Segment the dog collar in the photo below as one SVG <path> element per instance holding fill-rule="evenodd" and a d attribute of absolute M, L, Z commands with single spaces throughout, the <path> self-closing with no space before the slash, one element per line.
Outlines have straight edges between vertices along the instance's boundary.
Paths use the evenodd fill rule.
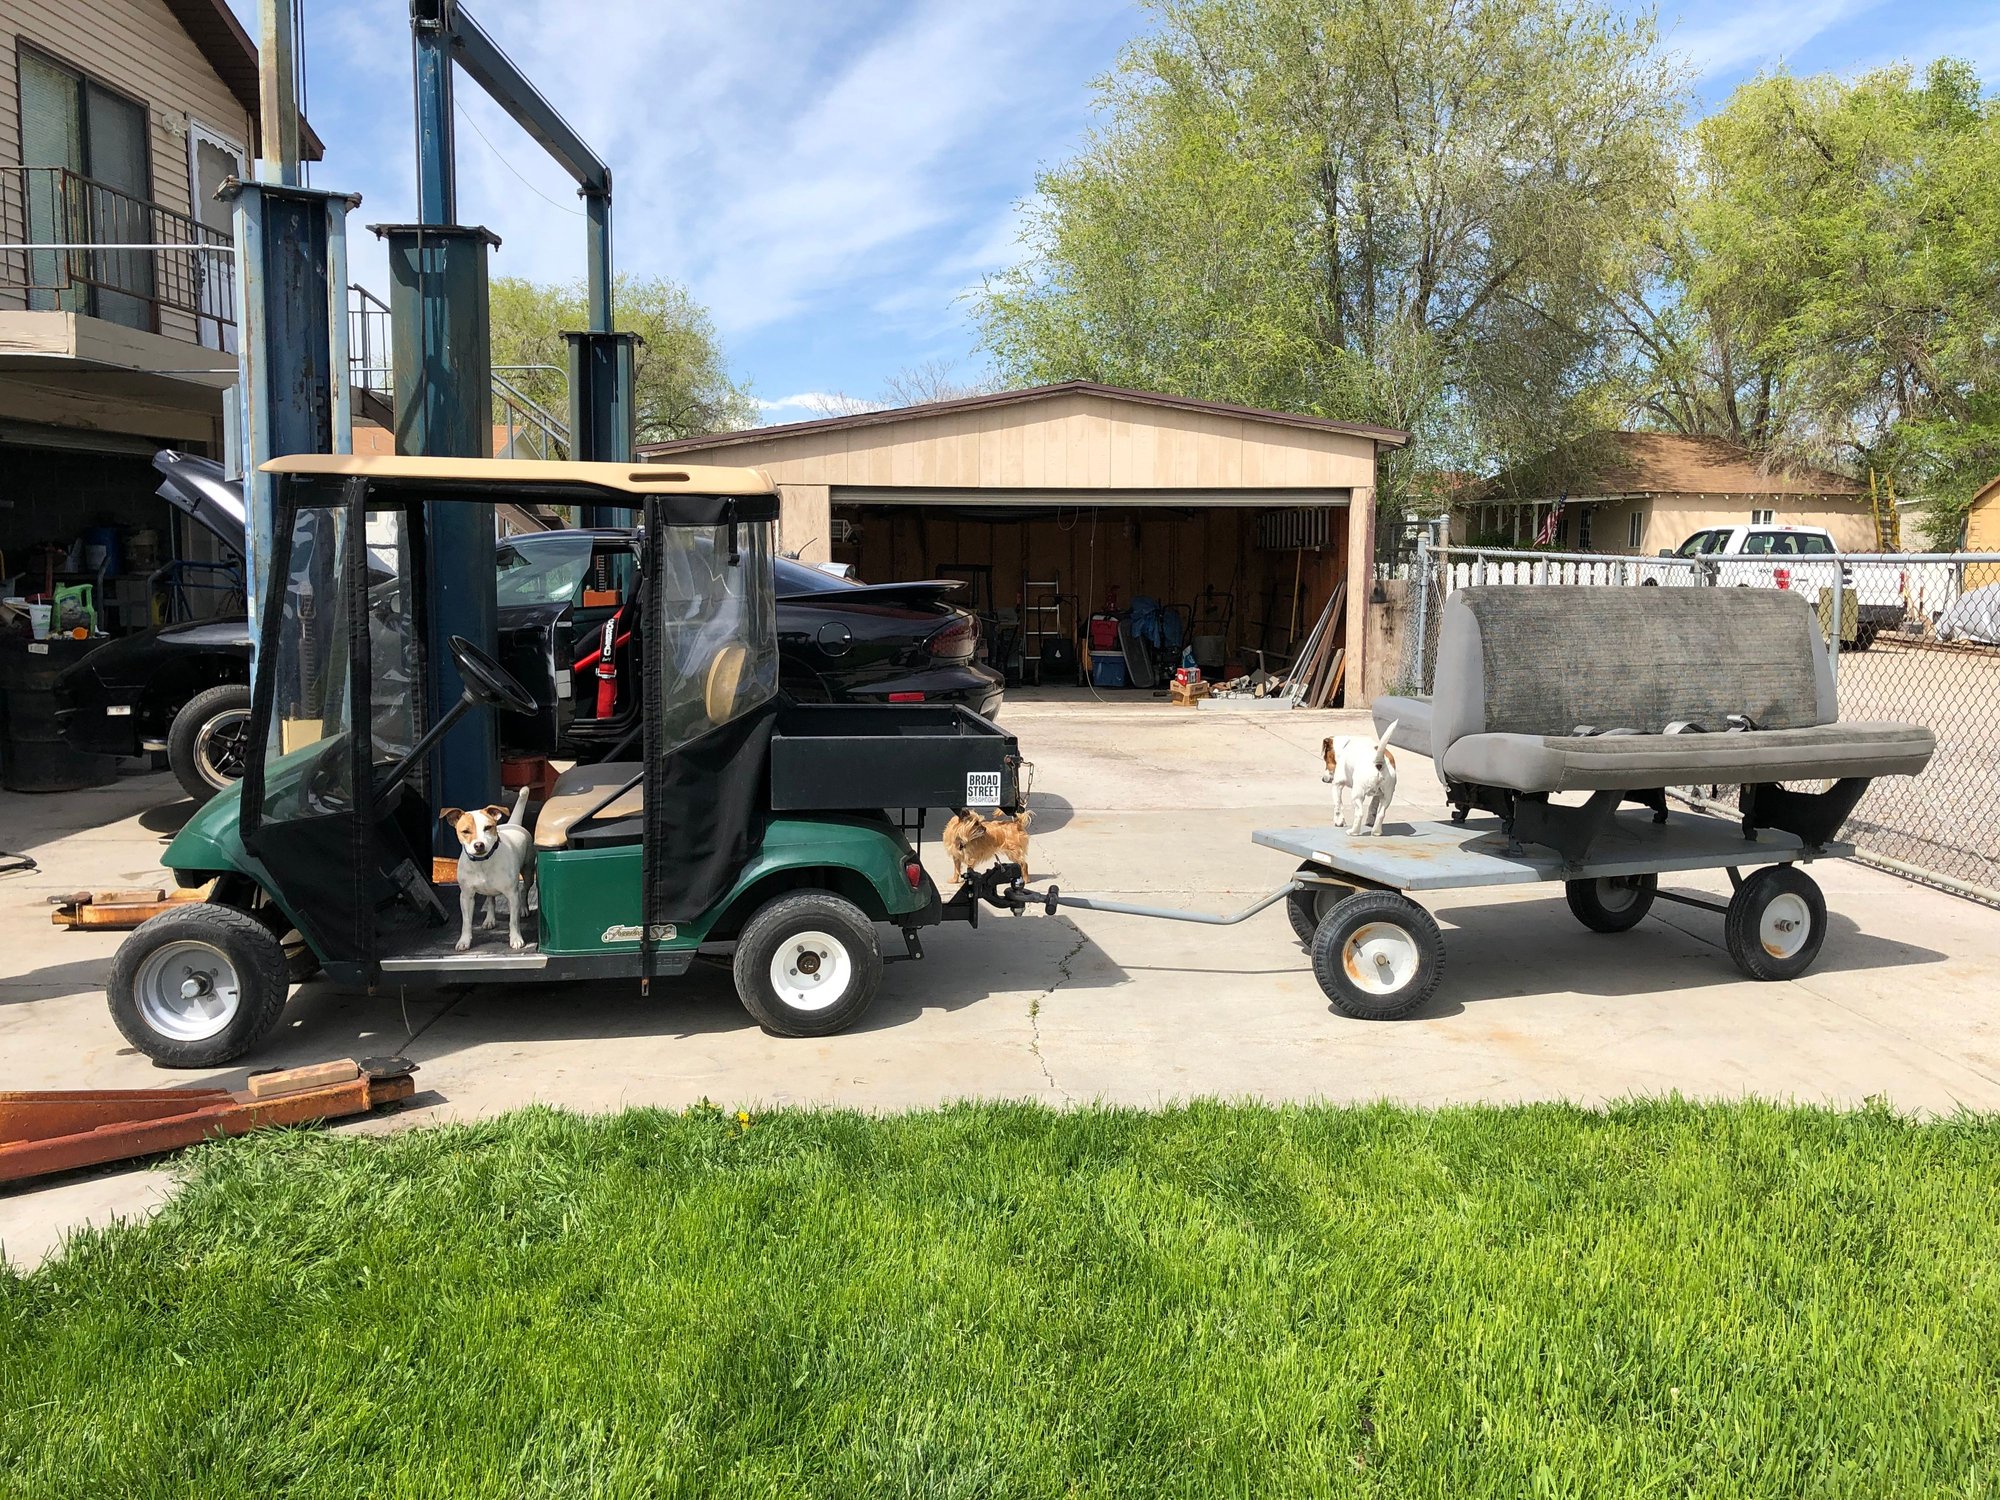
<path fill-rule="evenodd" d="M 474 862 L 482 862 L 491 858 L 500 846 L 496 842 L 495 846 L 484 854 L 474 854 L 469 851 L 465 851 L 465 857 L 470 859 Z"/>

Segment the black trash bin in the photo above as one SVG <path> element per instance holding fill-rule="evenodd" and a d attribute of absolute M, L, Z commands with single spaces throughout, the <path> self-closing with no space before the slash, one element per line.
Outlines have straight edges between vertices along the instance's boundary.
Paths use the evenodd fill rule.
<path fill-rule="evenodd" d="M 102 644 L 103 637 L 81 640 L 59 638 L 38 642 L 17 634 L 0 637 L 0 786 L 19 792 L 61 792 L 108 784 L 117 776 L 117 757 L 76 752 L 63 740 L 56 716 L 55 684 L 62 671 Z"/>

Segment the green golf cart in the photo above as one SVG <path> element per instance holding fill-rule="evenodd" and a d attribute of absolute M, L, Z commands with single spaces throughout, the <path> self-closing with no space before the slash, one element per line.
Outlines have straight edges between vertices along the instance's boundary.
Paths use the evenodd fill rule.
<path fill-rule="evenodd" d="M 209 898 L 148 920 L 120 947 L 107 991 L 113 1019 L 132 1044 L 166 1066 L 211 1067 L 247 1054 L 276 1026 L 295 978 L 318 967 L 335 983 L 375 990 L 448 984 L 639 981 L 682 975 L 700 956 L 730 962 L 742 1004 L 770 1032 L 796 1037 L 838 1033 L 863 1015 L 882 978 L 881 928 L 900 931 L 904 958 L 922 957 L 918 929 L 945 919 L 977 920 L 975 888 L 943 901 L 912 847 L 926 807 L 1019 806 L 1021 760 L 1011 735 L 958 705 L 797 705 L 779 694 L 772 551 L 778 495 L 761 471 L 713 468 L 313 455 L 273 461 L 278 495 L 253 697 L 251 757 L 242 784 L 207 803 L 173 840 L 164 860 L 183 886 L 215 885 Z M 433 850 L 442 801 L 431 789 L 433 749 L 450 734 L 492 734 L 502 712 L 548 721 L 568 711 L 567 649 L 559 638 L 502 666 L 486 645 L 452 637 L 448 650 L 460 694 L 445 712 L 428 713 L 441 663 L 428 659 L 425 506 L 502 501 L 632 506 L 644 514 L 639 603 L 645 702 L 635 757 L 565 770 L 534 819 L 536 904 L 524 924 L 527 947 L 509 949 L 504 927 L 458 952 L 457 891 L 434 880 Z"/>

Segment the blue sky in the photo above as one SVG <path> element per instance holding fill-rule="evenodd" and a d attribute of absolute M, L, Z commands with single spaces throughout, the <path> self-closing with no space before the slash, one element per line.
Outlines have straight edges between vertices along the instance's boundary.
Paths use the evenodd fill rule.
<path fill-rule="evenodd" d="M 1016 257 L 1017 211 L 1039 167 L 1065 158 L 1090 122 L 1091 85 L 1145 20 L 1130 0 L 712 0 L 698 6 L 647 0 L 468 0 L 471 10 L 614 169 L 616 257 L 621 270 L 677 278 L 711 309 L 732 365 L 777 422 L 810 417 L 813 392 L 873 397 L 896 371 L 936 360 L 971 378 L 982 370 L 965 294 Z M 2000 7 L 1939 0 L 1692 0 L 1659 8 L 1668 43 L 1697 71 L 1699 100 L 1713 105 L 1741 80 L 1781 60 L 1797 71 L 1849 71 L 1948 52 L 1972 58 L 1990 83 L 2000 76 Z M 384 289 L 383 256 L 362 226 L 415 216 L 407 0 L 305 0 L 309 114 L 329 149 L 313 183 L 362 193 L 352 238 L 355 278 Z M 487 225 L 502 238 L 493 272 L 550 280 L 583 276 L 584 224 L 568 179 L 468 81 L 460 80 L 460 220 Z M 255 0 L 231 0 L 255 33 Z"/>

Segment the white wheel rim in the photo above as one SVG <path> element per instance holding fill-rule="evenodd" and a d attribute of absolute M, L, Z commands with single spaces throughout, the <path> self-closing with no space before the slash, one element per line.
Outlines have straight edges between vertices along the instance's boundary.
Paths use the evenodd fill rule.
<path fill-rule="evenodd" d="M 831 935 L 814 929 L 789 936 L 779 944 L 768 971 L 775 995 L 790 1008 L 806 1012 L 821 1012 L 839 1003 L 852 985 L 854 966 L 846 946 Z"/>
<path fill-rule="evenodd" d="M 231 1023 L 241 1006 L 241 986 L 232 962 L 217 948 L 205 942 L 186 940 L 167 943 L 146 957 L 133 979 L 136 1007 L 149 1027 L 161 1035 L 180 1041 L 202 1041 L 217 1035 Z"/>
<path fill-rule="evenodd" d="M 1794 893 L 1786 892 L 1775 897 L 1766 905 L 1759 918 L 1758 938 L 1761 946 L 1771 957 L 1782 960 L 1791 958 L 1803 949 L 1811 937 L 1812 917 L 1809 906 L 1802 897 Z"/>
<path fill-rule="evenodd" d="M 1639 894 L 1638 887 L 1630 881 L 1618 878 L 1602 878 L 1595 882 L 1595 895 L 1600 906 L 1608 913 L 1621 913 L 1628 910 L 1637 902 Z"/>
<path fill-rule="evenodd" d="M 1386 922 L 1370 922 L 1359 927 L 1343 942 L 1342 963 L 1347 976 L 1361 990 L 1372 995 L 1385 996 L 1399 993 L 1415 979 L 1421 960 L 1420 948 L 1410 933 L 1399 925 Z"/>

